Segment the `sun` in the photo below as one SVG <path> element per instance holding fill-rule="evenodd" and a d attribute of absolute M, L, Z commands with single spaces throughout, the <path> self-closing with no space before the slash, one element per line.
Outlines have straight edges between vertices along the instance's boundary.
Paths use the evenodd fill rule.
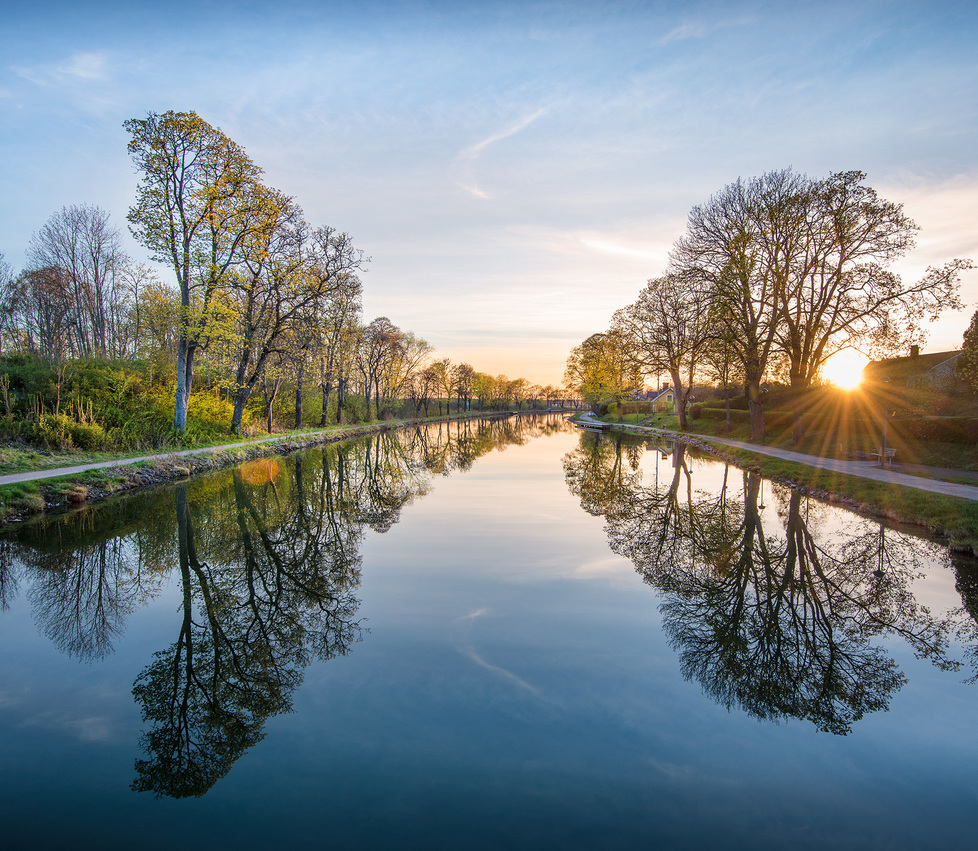
<path fill-rule="evenodd" d="M 843 350 L 832 356 L 825 364 L 822 370 L 823 378 L 840 388 L 848 390 L 856 388 L 862 382 L 862 371 L 868 362 L 866 357 L 850 350 Z"/>

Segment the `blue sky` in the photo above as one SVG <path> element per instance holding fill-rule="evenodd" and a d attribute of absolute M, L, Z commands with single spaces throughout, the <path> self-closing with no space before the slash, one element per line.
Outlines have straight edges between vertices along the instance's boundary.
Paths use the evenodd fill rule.
<path fill-rule="evenodd" d="M 970 3 L 866 2 L 834 3 L 479 2 L 283 2 L 57 3 L 40 1 L 8 9 L 0 19 L 0 160 L 3 164 L 0 251 L 18 268 L 30 235 L 65 204 L 92 203 L 107 209 L 123 230 L 137 180 L 127 156 L 123 121 L 153 111 L 194 110 L 245 147 L 272 185 L 296 197 L 311 222 L 345 229 L 373 260 L 365 280 L 365 318 L 382 315 L 428 339 L 442 355 L 483 370 L 558 384 L 569 348 L 607 325 L 613 311 L 633 300 L 647 279 L 660 274 L 690 208 L 733 180 L 789 166 L 813 176 L 860 168 L 883 197 L 901 202 L 922 227 L 917 249 L 900 266 L 908 277 L 955 257 L 978 258 L 978 119 L 976 115 L 978 7 Z M 933 329 L 926 349 L 956 347 L 978 301 L 978 272 L 964 277 L 965 311 L 949 315 Z"/>

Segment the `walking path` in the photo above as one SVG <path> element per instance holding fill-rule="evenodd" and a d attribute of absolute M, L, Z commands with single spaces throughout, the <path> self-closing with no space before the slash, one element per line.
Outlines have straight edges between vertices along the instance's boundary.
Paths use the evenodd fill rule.
<path fill-rule="evenodd" d="M 354 437 L 365 429 L 395 427 L 413 422 L 392 421 L 382 424 L 353 425 L 342 428 L 324 429 L 305 432 L 295 432 L 216 446 L 212 446 L 141 456 L 116 459 L 79 465 L 18 473 L 14 474 L 0 475 L 0 486 L 22 482 L 73 475 L 93 470 L 127 466 L 146 461 L 170 460 L 181 457 L 232 450 L 248 446 L 267 443 L 299 440 L 306 441 L 323 434 L 330 434 L 338 440 L 343 439 L 344 432 L 350 432 L 349 437 Z M 426 421 L 432 423 L 444 421 L 443 417 Z M 485 416 L 492 416 L 494 412 L 488 412 Z"/>
<path fill-rule="evenodd" d="M 702 441 L 723 445 L 835 472 L 918 489 L 924 491 L 972 500 L 978 500 L 978 485 L 969 485 L 924 478 L 895 470 L 890 467 L 879 467 L 878 462 L 828 458 L 713 436 L 671 432 L 667 430 L 638 426 L 628 426 L 628 431 L 660 436 L 669 439 L 695 438 Z M 934 475 L 951 475 L 972 478 L 967 472 L 907 464 L 905 468 Z M 583 416 L 581 420 L 589 421 L 597 425 L 601 421 Z"/>
<path fill-rule="evenodd" d="M 295 433 L 215 446 L 176 451 L 166 453 L 117 459 L 80 465 L 4 475 L 0 476 L 0 486 L 10 484 L 76 474 L 92 470 L 118 467 L 130 465 L 145 461 L 157 461 L 207 453 L 231 450 L 250 445 L 280 441 L 293 440 L 297 438 L 305 440 L 327 432 L 320 431 Z"/>
<path fill-rule="evenodd" d="M 880 467 L 876 462 L 825 458 L 782 449 L 712 436 L 673 432 L 649 427 L 629 426 L 629 431 L 675 439 L 687 437 L 749 451 L 839 473 L 910 487 L 930 492 L 972 500 L 978 500 L 978 485 L 969 485 L 923 478 L 889 468 Z M 19 473 L 0 476 L 0 486 L 10 484 L 76 474 L 92 470 L 125 466 L 144 461 L 154 461 L 239 448 L 247 445 L 289 440 L 298 437 L 306 439 L 326 432 L 318 431 L 264 438 L 243 442 L 151 455 L 119 459 L 80 465 Z M 920 465 L 906 465 L 906 468 L 935 475 L 951 475 L 970 477 L 965 471 L 930 468 Z M 585 413 L 579 420 L 600 425 L 600 421 Z"/>
<path fill-rule="evenodd" d="M 895 470 L 890 467 L 881 467 L 874 461 L 823 458 L 791 451 L 710 436 L 695 435 L 699 439 L 750 451 L 831 471 L 914 488 L 926 491 L 978 501 L 978 485 L 969 485 L 924 478 Z M 941 468 L 929 468 L 922 465 L 907 465 L 908 468 L 937 475 L 944 474 L 958 475 L 960 471 L 951 471 Z"/>

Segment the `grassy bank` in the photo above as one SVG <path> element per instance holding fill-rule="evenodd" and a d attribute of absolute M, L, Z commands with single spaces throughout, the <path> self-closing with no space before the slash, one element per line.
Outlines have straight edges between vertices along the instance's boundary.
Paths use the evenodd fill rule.
<path fill-rule="evenodd" d="M 978 502 L 835 472 L 773 457 L 746 449 L 738 449 L 719 444 L 710 444 L 712 453 L 742 468 L 756 469 L 767 478 L 799 487 L 806 493 L 861 513 L 920 528 L 929 534 L 944 537 L 955 550 L 978 553 Z M 781 448 L 821 457 L 851 458 L 862 450 L 851 445 L 835 445 L 830 452 L 820 434 L 809 434 L 797 443 L 792 443 L 790 432 L 775 432 L 768 435 L 763 445 Z M 708 444 L 710 435 L 750 443 L 749 425 L 735 423 L 731 430 L 726 430 L 723 422 L 704 418 L 690 421 L 688 432 L 692 441 L 693 434 L 703 436 Z M 625 416 L 621 424 L 614 414 L 600 418 L 614 426 L 642 425 L 668 430 L 680 435 L 677 416 L 662 414 L 651 416 L 635 414 Z M 947 453 L 944 447 L 905 444 L 902 448 L 905 463 L 936 464 L 947 466 Z M 939 477 L 945 480 L 974 482 L 949 475 Z"/>
<path fill-rule="evenodd" d="M 363 424 L 334 426 L 327 429 L 305 429 L 262 438 L 243 438 L 234 446 L 231 438 L 186 450 L 195 454 L 168 454 L 152 460 L 145 460 L 61 476 L 9 484 L 0 486 L 0 523 L 20 522 L 43 511 L 58 511 L 138 488 L 174 481 L 209 471 L 232 466 L 255 458 L 288 453 L 318 445 L 350 439 L 371 433 L 407 426 L 442 422 L 450 420 L 508 416 L 497 412 L 476 412 L 456 415 L 404 420 L 390 420 Z M 39 456 L 39 463 L 13 470 L 2 470 L 2 474 L 36 472 L 74 466 L 136 458 L 147 453 L 132 453 L 125 456 L 83 452 L 61 451 Z M 35 451 L 3 449 L 12 454 L 16 464 L 29 465 Z"/>
<path fill-rule="evenodd" d="M 808 494 L 865 514 L 921 528 L 930 534 L 946 538 L 956 550 L 978 552 L 978 501 L 948 496 L 918 489 L 830 471 L 743 450 L 717 445 L 713 452 L 741 467 L 756 469 L 765 477 L 800 487 Z"/>

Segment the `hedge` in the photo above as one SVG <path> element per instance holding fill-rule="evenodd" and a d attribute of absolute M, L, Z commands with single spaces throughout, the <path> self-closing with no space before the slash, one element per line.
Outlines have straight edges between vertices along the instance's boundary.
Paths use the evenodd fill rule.
<path fill-rule="evenodd" d="M 892 419 L 888 422 L 890 435 L 909 441 L 928 441 L 952 443 L 978 443 L 978 418 L 954 417 L 917 417 Z M 833 415 L 807 413 L 802 415 L 803 428 L 807 431 L 830 431 L 835 435 L 843 433 L 849 436 L 866 435 L 876 437 L 880 431 L 880 421 L 854 417 L 840 418 Z M 787 430 L 793 427 L 793 413 L 780 411 L 767 411 L 765 415 L 765 427 L 772 430 Z M 701 414 L 704 418 L 721 421 L 726 419 L 726 409 L 702 407 Z M 731 422 L 749 422 L 749 411 L 731 409 Z"/>

